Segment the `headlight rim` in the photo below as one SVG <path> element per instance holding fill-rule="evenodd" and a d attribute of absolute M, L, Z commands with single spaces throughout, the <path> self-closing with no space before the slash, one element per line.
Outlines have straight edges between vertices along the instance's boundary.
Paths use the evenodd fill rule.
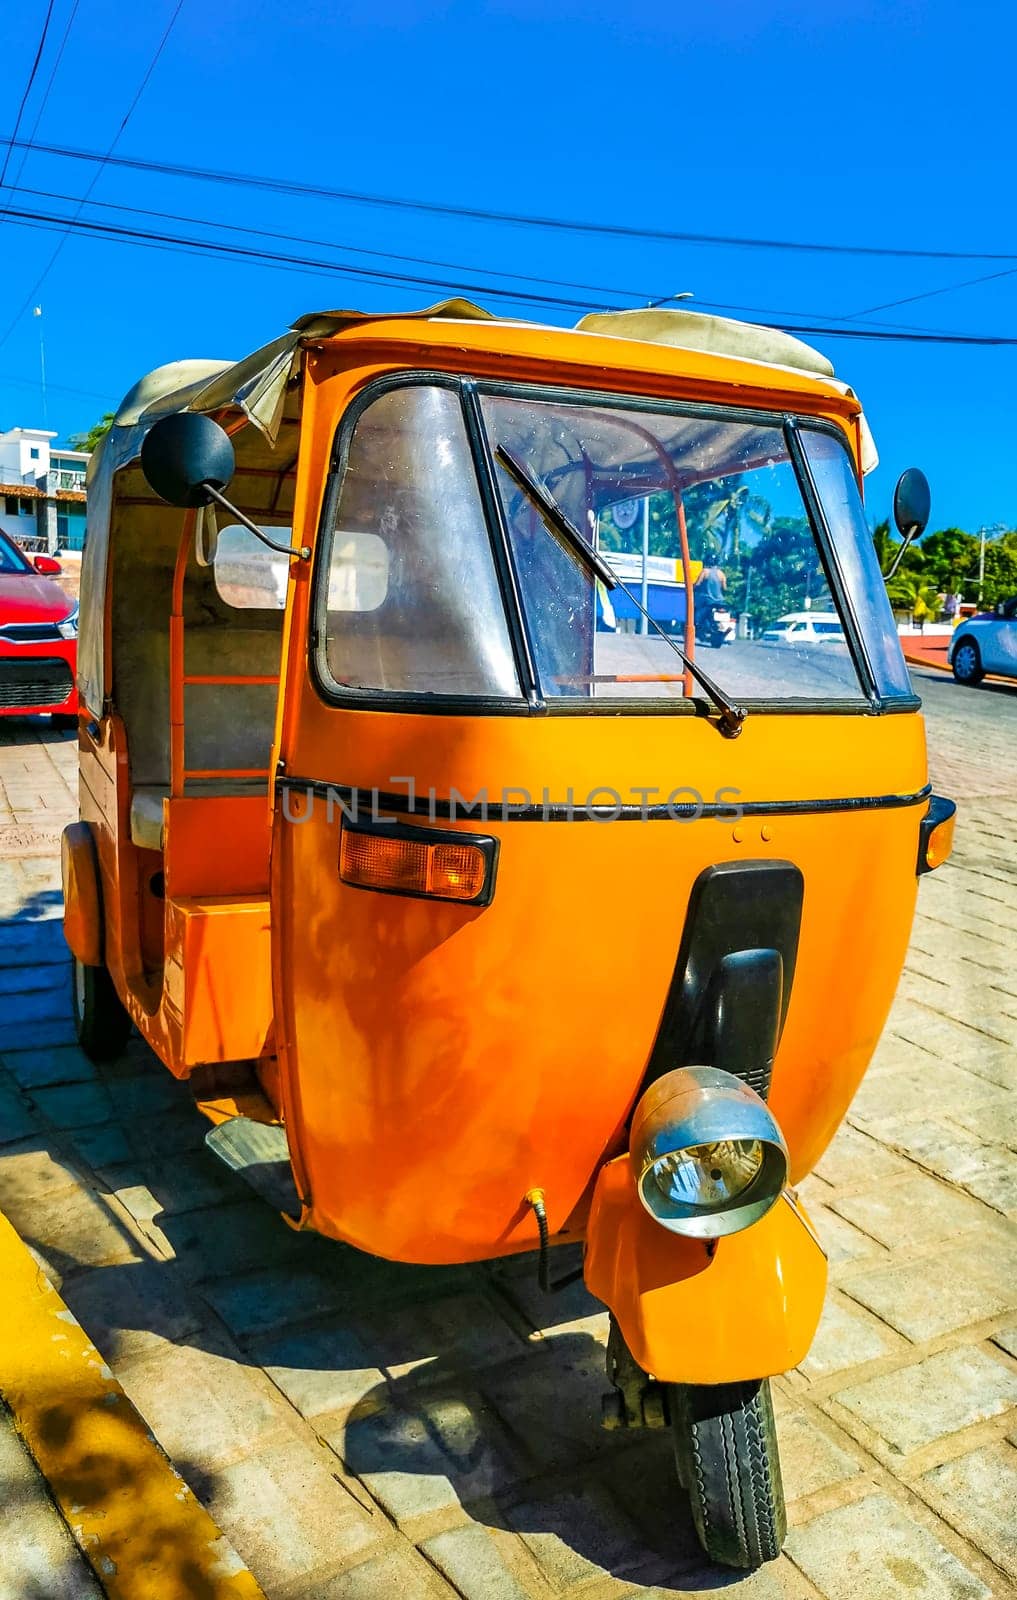
<path fill-rule="evenodd" d="M 709 1241 L 740 1231 L 758 1221 L 775 1204 L 787 1183 L 789 1160 L 781 1129 L 764 1101 L 743 1081 L 718 1068 L 692 1066 L 673 1070 L 651 1085 L 638 1102 L 631 1124 L 630 1165 L 640 1202 L 653 1220 L 668 1231 L 686 1237 Z M 667 1200 L 652 1172 L 663 1156 L 737 1138 L 758 1140 L 764 1149 L 760 1170 L 746 1187 L 722 1206 L 709 1206 Z"/>

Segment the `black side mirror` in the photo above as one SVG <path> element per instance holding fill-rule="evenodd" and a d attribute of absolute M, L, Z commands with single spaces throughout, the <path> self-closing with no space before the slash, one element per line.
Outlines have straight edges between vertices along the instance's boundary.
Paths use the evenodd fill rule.
<path fill-rule="evenodd" d="M 231 481 L 235 468 L 235 453 L 228 435 L 212 418 L 198 412 L 183 412 L 165 417 L 154 423 L 143 441 L 140 458 L 142 470 L 149 485 L 160 498 L 174 506 L 193 508 L 207 505 L 216 497 L 209 489 L 223 491 Z"/>
<path fill-rule="evenodd" d="M 931 507 L 931 491 L 924 473 L 919 468 L 908 468 L 901 475 L 896 485 L 893 500 L 893 512 L 895 524 L 902 538 L 902 542 L 889 571 L 885 575 L 886 582 L 895 575 L 906 552 L 913 541 L 923 533 L 928 523 Z"/>
<path fill-rule="evenodd" d="M 909 543 L 923 533 L 928 523 L 931 506 L 931 490 L 924 474 L 919 468 L 908 468 L 901 474 L 894 491 L 893 508 L 894 520 L 899 533 Z"/>

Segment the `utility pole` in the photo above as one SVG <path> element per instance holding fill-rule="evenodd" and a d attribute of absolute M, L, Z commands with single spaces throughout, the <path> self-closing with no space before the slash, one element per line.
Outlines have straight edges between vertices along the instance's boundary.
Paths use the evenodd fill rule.
<path fill-rule="evenodd" d="M 988 535 L 1006 531 L 1003 523 L 998 523 L 981 527 L 979 531 L 980 548 L 977 603 L 980 611 L 983 603 L 986 539 Z"/>
<path fill-rule="evenodd" d="M 48 428 L 48 413 L 44 343 L 42 321 L 43 307 L 40 305 L 33 308 L 33 316 L 39 320 L 39 344 L 41 383 L 42 417 L 44 428 Z"/>
<path fill-rule="evenodd" d="M 646 636 L 649 631 L 649 621 L 645 613 L 649 610 L 648 573 L 650 518 L 650 497 L 647 493 L 643 500 L 642 531 L 642 562 L 641 603 L 644 614 L 640 617 L 639 633 Z"/>

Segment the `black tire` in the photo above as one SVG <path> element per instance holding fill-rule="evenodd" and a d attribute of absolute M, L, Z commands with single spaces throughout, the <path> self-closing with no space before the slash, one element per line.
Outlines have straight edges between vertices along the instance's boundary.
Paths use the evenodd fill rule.
<path fill-rule="evenodd" d="M 669 1404 L 679 1478 L 688 1493 L 697 1534 L 705 1552 L 714 1562 L 741 1569 L 752 1569 L 779 1556 L 787 1528 L 777 1441 L 768 1379 L 707 1386 L 670 1385 Z"/>
<path fill-rule="evenodd" d="M 122 1004 L 106 968 L 86 966 L 73 956 L 71 974 L 72 1010 L 76 1034 L 81 1048 L 94 1062 L 113 1060 L 124 1051 L 132 1028 L 131 1019 Z"/>
<path fill-rule="evenodd" d="M 952 660 L 952 669 L 956 682 L 966 686 L 976 685 L 985 677 L 977 642 L 970 636 L 963 636 L 955 643 Z"/>

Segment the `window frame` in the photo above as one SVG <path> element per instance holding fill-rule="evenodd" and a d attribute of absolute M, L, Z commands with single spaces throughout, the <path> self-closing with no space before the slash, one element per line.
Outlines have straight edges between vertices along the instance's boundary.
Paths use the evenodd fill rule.
<path fill-rule="evenodd" d="M 489 439 L 479 403 L 482 396 L 723 420 L 769 427 L 781 432 L 826 579 L 839 612 L 859 689 L 852 697 L 741 699 L 753 715 L 863 715 L 912 713 L 922 707 L 919 695 L 880 695 L 857 614 L 847 587 L 799 431 L 820 431 L 836 439 L 853 464 L 844 430 L 827 418 L 775 408 L 677 400 L 530 381 L 484 379 L 471 373 L 407 368 L 369 380 L 350 400 L 336 425 L 315 545 L 308 654 L 311 682 L 323 701 L 335 707 L 429 714 L 582 716 L 586 715 L 707 716 L 714 707 L 704 696 L 656 700 L 614 697 L 584 700 L 542 694 Z M 375 400 L 394 389 L 421 385 L 449 389 L 458 395 L 521 691 L 518 696 L 454 695 L 342 686 L 330 675 L 327 659 L 327 596 L 332 537 L 352 440 L 359 419 Z"/>

